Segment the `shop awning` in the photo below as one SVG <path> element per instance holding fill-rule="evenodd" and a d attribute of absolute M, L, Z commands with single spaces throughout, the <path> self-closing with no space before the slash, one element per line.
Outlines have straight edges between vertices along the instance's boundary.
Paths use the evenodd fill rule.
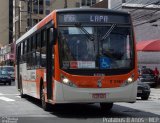
<path fill-rule="evenodd" d="M 137 42 L 136 47 L 138 52 L 139 51 L 148 51 L 153 52 L 160 51 L 160 38 L 159 40 L 155 40 L 143 41 Z"/>

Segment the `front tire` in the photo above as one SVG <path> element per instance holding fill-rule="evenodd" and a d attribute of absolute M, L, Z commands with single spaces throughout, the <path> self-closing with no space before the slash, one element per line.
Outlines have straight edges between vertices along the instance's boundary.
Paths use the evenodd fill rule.
<path fill-rule="evenodd" d="M 107 112 L 108 112 L 112 109 L 113 105 L 113 103 L 100 103 L 101 110 Z"/>
<path fill-rule="evenodd" d="M 40 95 L 42 107 L 45 111 L 49 111 L 50 107 L 49 109 L 49 105 L 46 101 L 45 103 L 45 95 L 44 90 L 44 86 L 41 87 Z"/>

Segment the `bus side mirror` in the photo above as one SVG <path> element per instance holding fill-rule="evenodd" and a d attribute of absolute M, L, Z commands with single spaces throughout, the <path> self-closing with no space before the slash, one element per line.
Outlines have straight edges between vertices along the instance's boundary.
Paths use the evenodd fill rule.
<path fill-rule="evenodd" d="M 50 35 L 50 42 L 53 46 L 54 45 L 56 44 L 57 34 L 57 29 L 56 29 L 52 27 L 49 29 Z"/>

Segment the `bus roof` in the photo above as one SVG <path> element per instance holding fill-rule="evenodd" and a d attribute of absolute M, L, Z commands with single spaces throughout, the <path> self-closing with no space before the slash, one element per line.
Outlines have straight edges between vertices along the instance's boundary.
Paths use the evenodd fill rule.
<path fill-rule="evenodd" d="M 56 12 L 58 13 L 62 13 L 60 12 L 64 13 L 67 12 L 65 13 L 70 12 L 104 12 L 107 13 L 105 12 L 116 14 L 125 14 L 129 15 L 129 13 L 127 12 L 122 11 L 112 10 L 104 8 L 68 8 L 66 9 L 57 9 Z"/>
<path fill-rule="evenodd" d="M 48 15 L 33 27 L 27 32 L 19 38 L 16 42 L 16 44 L 17 44 L 23 40 L 30 35 L 37 31 L 40 26 L 42 26 L 51 20 L 51 17 L 52 19 L 55 12 L 60 13 L 75 12 L 94 12 L 92 13 L 96 12 L 109 13 L 116 14 L 129 15 L 129 13 L 127 12 L 119 11 L 111 10 L 103 8 L 68 8 L 66 9 L 60 9 L 54 10 Z"/>

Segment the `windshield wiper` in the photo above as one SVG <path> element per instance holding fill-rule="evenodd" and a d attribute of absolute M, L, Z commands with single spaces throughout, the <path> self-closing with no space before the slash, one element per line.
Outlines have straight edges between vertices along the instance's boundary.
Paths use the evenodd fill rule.
<path fill-rule="evenodd" d="M 112 24 L 112 25 L 102 38 L 101 41 L 106 39 L 110 34 L 113 30 L 115 28 L 116 24 Z"/>
<path fill-rule="evenodd" d="M 82 28 L 81 23 L 75 23 L 75 26 L 78 28 L 87 35 L 87 39 L 91 41 L 94 41 L 94 37 L 83 27 Z"/>

